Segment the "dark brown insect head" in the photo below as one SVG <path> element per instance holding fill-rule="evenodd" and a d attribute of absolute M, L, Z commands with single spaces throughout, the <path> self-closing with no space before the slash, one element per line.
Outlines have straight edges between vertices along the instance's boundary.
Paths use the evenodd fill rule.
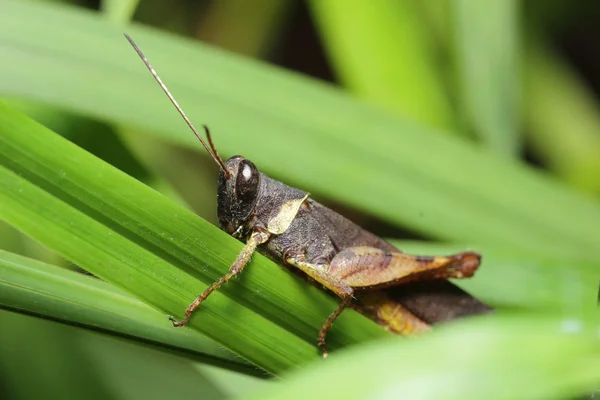
<path fill-rule="evenodd" d="M 218 182 L 217 209 L 218 218 L 222 229 L 228 233 L 233 234 L 249 220 L 255 208 L 259 196 L 260 174 L 255 165 L 250 161 L 241 156 L 234 156 L 227 160 L 225 164 L 226 171 L 220 169 Z"/>

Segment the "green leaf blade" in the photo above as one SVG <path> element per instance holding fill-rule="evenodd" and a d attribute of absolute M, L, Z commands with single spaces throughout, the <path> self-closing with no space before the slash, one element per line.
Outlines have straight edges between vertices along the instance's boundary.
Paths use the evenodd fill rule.
<path fill-rule="evenodd" d="M 596 259 L 600 257 L 598 227 L 600 223 L 600 205 L 590 198 L 573 193 L 570 189 L 525 166 L 488 153 L 456 137 L 440 135 L 359 103 L 328 86 L 281 70 L 237 57 L 200 45 L 134 26 L 128 30 L 160 71 L 172 91 L 194 120 L 198 111 L 211 118 L 207 121 L 219 134 L 217 143 L 223 155 L 243 153 L 266 172 L 314 194 L 335 199 L 393 223 L 436 238 L 517 249 L 552 256 Z M 53 103 L 92 116 L 142 127 L 164 139 L 201 150 L 191 134 L 178 132 L 187 129 L 116 28 L 91 14 L 68 8 L 52 8 L 52 16 L 64 23 L 48 24 L 44 6 L 8 1 L 6 24 L 0 24 L 0 55 L 12 62 L 0 64 L 0 92 Z M 78 38 L 87 44 L 81 48 L 64 39 L 76 27 L 86 27 L 90 35 Z M 42 31 L 33 36 L 28 25 Z M 46 79 L 47 71 L 52 71 L 53 80 Z M 102 55 L 95 52 L 96 47 L 105 49 Z"/>
<path fill-rule="evenodd" d="M 0 307 L 46 318 L 57 321 L 134 339 L 205 362 L 252 374 L 260 372 L 254 367 L 243 363 L 239 359 L 192 330 L 177 330 L 160 314 L 146 305 L 98 279 L 6 252 L 0 250 Z"/>
<path fill-rule="evenodd" d="M 417 3 L 410 0 L 394 1 L 380 0 L 360 3 L 337 0 L 317 0 L 310 2 L 330 58 L 343 84 L 359 97 L 420 123 L 440 129 L 451 129 L 456 127 L 449 100 L 442 84 L 441 71 L 437 67 L 435 53 L 427 34 L 427 30 L 419 16 Z"/>
<path fill-rule="evenodd" d="M 123 174 L 4 105 L 0 105 L 0 173 L 2 185 L 0 217 L 99 277 L 121 288 L 167 314 L 180 314 L 202 289 L 197 277 L 207 286 L 222 276 L 241 249 L 241 243 L 150 189 Z M 317 289 L 298 285 L 297 280 L 257 253 L 251 267 L 242 276 L 242 282 L 233 282 L 211 296 L 189 325 L 270 372 L 277 373 L 317 357 L 316 334 L 320 325 L 335 306 L 335 302 Z M 338 324 L 340 335 L 330 341 L 335 346 L 354 343 L 384 334 L 380 328 L 356 313 L 348 311 Z M 269 321 L 257 313 L 267 316 L 282 326 Z"/>
<path fill-rule="evenodd" d="M 345 352 L 327 362 L 288 376 L 286 382 L 249 398 L 272 399 L 284 398 L 294 399 L 317 398 L 328 392 L 328 398 L 351 400 L 381 398 L 413 398 L 474 399 L 559 399 L 570 398 L 596 389 L 600 378 L 600 339 L 598 335 L 599 324 L 593 320 L 579 320 L 577 329 L 573 331 L 567 321 L 536 316 L 496 317 L 468 321 L 461 326 L 448 326 L 414 341 L 403 341 L 394 338 Z"/>
<path fill-rule="evenodd" d="M 471 0 L 451 0 L 457 75 L 461 103 L 465 118 L 477 137 L 488 147 L 498 154 L 506 156 L 517 156 L 521 147 L 520 124 L 520 105 L 517 25 L 519 10 L 519 3 L 513 0 L 494 0 L 485 3 Z"/>

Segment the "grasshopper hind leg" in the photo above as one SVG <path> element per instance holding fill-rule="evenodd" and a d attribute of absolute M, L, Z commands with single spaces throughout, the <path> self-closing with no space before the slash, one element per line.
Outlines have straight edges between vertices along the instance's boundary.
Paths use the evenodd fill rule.
<path fill-rule="evenodd" d="M 322 358 L 327 358 L 328 354 L 326 343 L 326 339 L 328 332 L 332 326 L 334 321 L 338 318 L 345 308 L 350 306 L 355 291 L 349 286 L 340 280 L 333 276 L 328 275 L 326 271 L 328 267 L 327 265 L 305 262 L 303 254 L 297 254 L 290 252 L 286 255 L 285 260 L 288 264 L 297 268 L 335 294 L 341 298 L 341 302 L 335 311 L 331 313 L 320 329 L 318 339 L 318 345 L 322 353 Z"/>
<path fill-rule="evenodd" d="M 318 345 L 322 353 L 323 358 L 328 358 L 328 351 L 326 345 L 326 338 L 327 334 L 333 323 L 341 314 L 343 310 L 350 306 L 352 301 L 352 295 L 342 298 L 342 301 L 336 310 L 332 313 L 329 316 L 322 326 L 319 332 Z"/>

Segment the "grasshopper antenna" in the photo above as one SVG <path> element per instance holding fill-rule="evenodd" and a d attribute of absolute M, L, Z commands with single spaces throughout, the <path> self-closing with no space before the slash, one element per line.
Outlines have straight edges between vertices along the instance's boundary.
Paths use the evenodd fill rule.
<path fill-rule="evenodd" d="M 222 164 L 223 162 L 221 157 L 216 149 L 216 148 L 212 139 L 211 133 L 210 132 L 208 126 L 203 124 L 202 126 L 203 126 L 206 135 L 211 149 L 213 153 L 221 163 Z"/>
<path fill-rule="evenodd" d="M 231 175 L 225 166 L 225 164 L 216 150 L 207 126 L 203 125 L 208 140 L 210 144 L 210 148 L 202 138 L 192 123 L 177 102 L 143 53 L 131 37 L 126 32 L 124 35 L 146 66 L 179 113 L 213 159 L 224 173 L 227 180 L 230 179 Z"/>

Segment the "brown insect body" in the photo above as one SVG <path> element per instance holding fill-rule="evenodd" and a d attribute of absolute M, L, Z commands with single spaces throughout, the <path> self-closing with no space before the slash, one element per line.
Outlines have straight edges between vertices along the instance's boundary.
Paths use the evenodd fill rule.
<path fill-rule="evenodd" d="M 414 256 L 403 253 L 382 239 L 360 227 L 339 214 L 309 198 L 308 193 L 286 185 L 261 173 L 252 162 L 240 156 L 231 157 L 225 164 L 218 154 L 206 127 L 208 144 L 203 140 L 133 40 L 124 34 L 170 100 L 219 167 L 218 216 L 222 230 L 247 243 L 226 274 L 210 286 L 190 304 L 182 321 L 172 319 L 174 326 L 184 326 L 195 310 L 208 296 L 226 282 L 240 273 L 257 249 L 282 264 L 296 268 L 331 291 L 341 299 L 340 305 L 324 323 L 319 333 L 319 345 L 326 357 L 325 337 L 333 322 L 347 306 L 353 307 L 392 332 L 407 335 L 428 330 L 431 324 L 467 315 L 485 312 L 491 309 L 446 280 L 450 278 L 466 278 L 473 275 L 481 262 L 478 253 L 466 252 L 444 257 Z"/>
<path fill-rule="evenodd" d="M 229 177 L 222 170 L 219 177 L 218 200 L 218 216 L 222 229 L 243 241 L 257 231 L 265 233 L 265 241 L 257 249 L 280 263 L 300 269 L 342 298 L 345 294 L 345 286 L 352 288 L 353 306 L 392 332 L 403 334 L 410 334 L 428 329 L 429 325 L 462 316 L 487 312 L 490 308 L 445 279 L 449 277 L 461 278 L 471 276 L 479 266 L 480 257 L 477 253 L 467 252 L 447 257 L 413 256 L 405 254 L 381 238 L 365 230 L 336 212 L 309 198 L 308 193 L 275 180 L 258 171 L 254 164 L 240 156 L 234 156 L 225 163 Z M 272 230 L 273 220 L 285 219 L 290 224 L 277 231 Z M 323 339 L 333 318 L 324 326 Z"/>

